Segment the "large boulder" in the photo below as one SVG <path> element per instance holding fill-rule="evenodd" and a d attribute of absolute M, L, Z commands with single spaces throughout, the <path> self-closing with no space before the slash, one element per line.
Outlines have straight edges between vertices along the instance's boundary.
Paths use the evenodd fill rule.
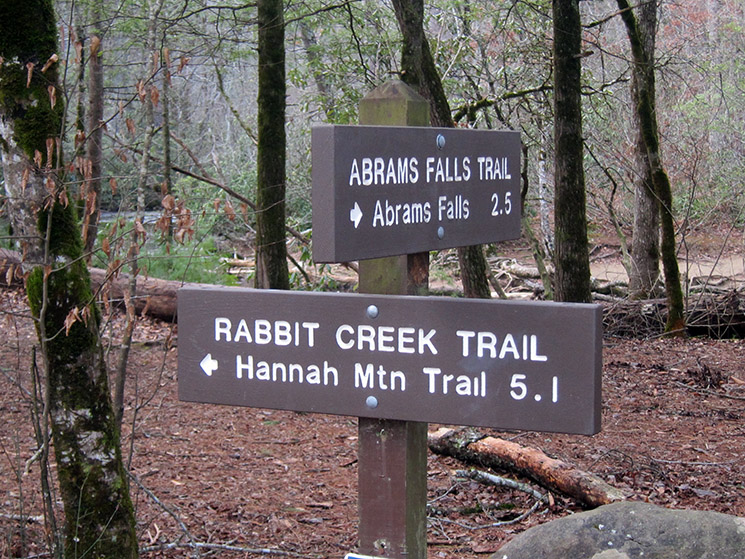
<path fill-rule="evenodd" d="M 502 546 L 490 559 L 745 559 L 745 518 L 713 512 L 667 509 L 646 503 L 634 502 L 619 502 L 557 520 L 529 529 Z"/>

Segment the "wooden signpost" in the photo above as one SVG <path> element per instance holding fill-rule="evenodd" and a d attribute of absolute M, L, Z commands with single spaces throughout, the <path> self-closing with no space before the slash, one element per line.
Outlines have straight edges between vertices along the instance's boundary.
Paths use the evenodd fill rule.
<path fill-rule="evenodd" d="M 426 559 L 427 422 L 591 434 L 600 431 L 602 315 L 598 305 L 515 302 L 419 297 L 428 293 L 429 250 L 519 237 L 519 137 L 513 133 L 428 128 L 428 102 L 403 83 L 394 79 L 369 94 L 360 104 L 360 127 L 323 127 L 313 133 L 314 256 L 318 262 L 359 260 L 359 295 L 243 290 L 224 288 L 183 288 L 179 295 L 179 396 L 181 400 L 359 416 L 359 554 L 349 557 Z"/>

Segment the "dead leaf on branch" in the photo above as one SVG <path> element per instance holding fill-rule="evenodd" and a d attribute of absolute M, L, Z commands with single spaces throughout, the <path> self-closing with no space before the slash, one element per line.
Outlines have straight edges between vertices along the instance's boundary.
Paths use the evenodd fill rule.
<path fill-rule="evenodd" d="M 82 54 L 83 44 L 80 40 L 76 40 L 74 43 L 75 53 L 76 51 L 76 56 L 74 61 L 77 65 L 78 64 L 82 61 Z"/>
<path fill-rule="evenodd" d="M 236 217 L 236 214 L 233 208 L 232 203 L 228 200 L 226 200 L 224 204 L 224 210 L 226 215 L 230 221 L 234 221 Z"/>
<path fill-rule="evenodd" d="M 176 206 L 176 201 L 173 195 L 168 194 L 162 198 L 161 204 L 163 208 L 170 212 L 174 210 Z"/>
<path fill-rule="evenodd" d="M 135 124 L 132 118 L 128 117 L 125 119 L 125 123 L 128 130 L 133 137 L 136 133 L 136 129 Z"/>
<path fill-rule="evenodd" d="M 47 160 L 47 168 L 50 169 L 51 167 L 54 150 L 55 143 L 53 138 L 47 138 L 46 142 Z"/>
<path fill-rule="evenodd" d="M 179 61 L 179 65 L 176 73 L 180 73 L 183 69 L 188 63 L 190 59 L 187 57 L 182 56 Z"/>
<path fill-rule="evenodd" d="M 55 86 L 51 85 L 47 87 L 48 91 L 50 102 L 51 107 L 53 110 L 56 104 L 56 90 Z"/>
<path fill-rule="evenodd" d="M 15 266 L 11 264 L 8 268 L 8 269 L 6 273 L 6 283 L 9 287 L 10 286 L 15 275 L 16 266 Z"/>
<path fill-rule="evenodd" d="M 80 147 L 85 142 L 86 138 L 86 136 L 84 130 L 78 130 L 74 138 L 74 145 L 76 149 Z"/>
<path fill-rule="evenodd" d="M 44 73 L 54 64 L 59 60 L 59 56 L 56 54 L 52 54 L 42 68 L 42 73 Z"/>
<path fill-rule="evenodd" d="M 69 203 L 68 197 L 67 194 L 67 190 L 63 188 L 59 191 L 58 198 L 60 203 L 63 207 L 67 207 Z"/>
<path fill-rule="evenodd" d="M 135 220 L 134 225 L 135 231 L 137 235 L 142 237 L 142 242 L 144 243 L 146 239 L 147 233 L 141 221 L 139 218 Z"/>
<path fill-rule="evenodd" d="M 128 158 L 126 154 L 123 150 L 120 150 L 116 148 L 113 149 L 113 150 L 115 154 L 122 162 L 126 163 L 128 162 Z"/>
<path fill-rule="evenodd" d="M 89 216 L 94 214 L 96 210 L 96 200 L 97 196 L 95 190 L 90 190 L 87 195 L 86 202 L 86 214 Z"/>
<path fill-rule="evenodd" d="M 109 184 L 113 195 L 116 195 L 118 186 L 118 182 L 117 182 L 116 178 L 112 177 L 109 180 Z"/>
<path fill-rule="evenodd" d="M 26 63 L 27 75 L 27 83 L 26 88 L 30 87 L 31 82 L 33 74 L 33 70 L 35 65 L 31 62 Z"/>
<path fill-rule="evenodd" d="M 65 330 L 65 334 L 69 335 L 70 330 L 75 323 L 81 320 L 80 313 L 78 307 L 74 307 L 74 308 L 70 310 L 64 321 Z"/>
<path fill-rule="evenodd" d="M 99 36 L 94 35 L 91 40 L 90 51 L 90 56 L 93 57 L 97 56 L 100 48 L 101 40 Z"/>
<path fill-rule="evenodd" d="M 140 79 L 135 85 L 135 86 L 139 100 L 144 103 L 145 100 L 147 96 L 145 85 L 142 79 Z"/>

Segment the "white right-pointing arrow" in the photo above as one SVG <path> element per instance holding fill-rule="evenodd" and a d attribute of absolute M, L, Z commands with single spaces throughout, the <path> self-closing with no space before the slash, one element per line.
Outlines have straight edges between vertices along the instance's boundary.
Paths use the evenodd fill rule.
<path fill-rule="evenodd" d="M 211 376 L 217 370 L 218 366 L 218 361 L 212 358 L 211 353 L 209 353 L 200 361 L 200 366 L 206 375 Z"/>
<path fill-rule="evenodd" d="M 356 201 L 354 207 L 350 211 L 350 219 L 354 224 L 355 229 L 357 228 L 362 218 L 363 214 L 357 202 Z"/>

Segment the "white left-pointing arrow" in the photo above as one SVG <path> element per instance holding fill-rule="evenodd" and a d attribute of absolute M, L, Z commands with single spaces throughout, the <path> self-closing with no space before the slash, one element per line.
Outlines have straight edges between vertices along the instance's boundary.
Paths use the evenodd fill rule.
<path fill-rule="evenodd" d="M 200 361 L 200 366 L 206 375 L 211 376 L 217 370 L 218 366 L 218 361 L 212 358 L 211 353 L 209 353 Z"/>
<path fill-rule="evenodd" d="M 363 216 L 363 214 L 357 202 L 355 202 L 354 207 L 350 211 L 350 219 L 354 224 L 355 229 L 357 228 Z"/>

